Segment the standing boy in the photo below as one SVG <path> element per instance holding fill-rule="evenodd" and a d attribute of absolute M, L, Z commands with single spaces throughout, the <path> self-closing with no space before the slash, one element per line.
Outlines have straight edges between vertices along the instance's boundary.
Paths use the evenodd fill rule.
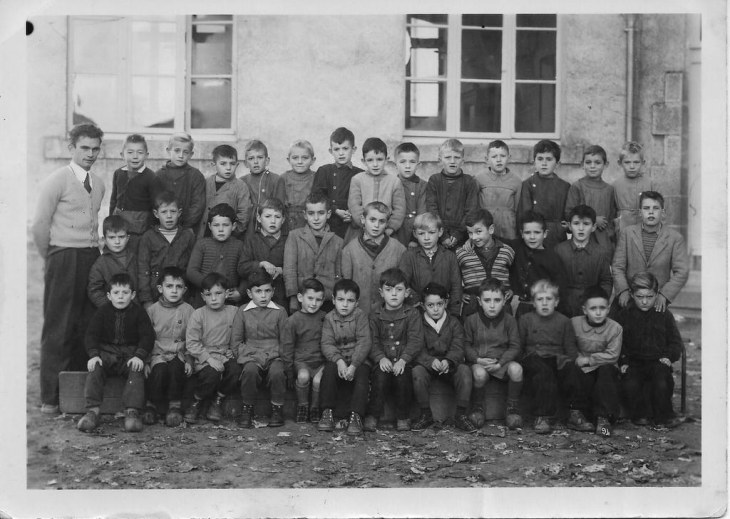
<path fill-rule="evenodd" d="M 268 198 L 277 198 L 283 202 L 286 198 L 285 186 L 280 176 L 268 170 L 270 159 L 266 145 L 259 140 L 248 141 L 244 149 L 244 162 L 250 173 L 241 178 L 248 186 L 251 199 L 251 215 L 257 214 L 259 203 Z M 258 229 L 258 225 L 255 223 L 247 228 L 246 238 L 252 236 Z"/>
<path fill-rule="evenodd" d="M 654 185 L 651 179 L 643 175 L 642 168 L 645 162 L 641 145 L 633 141 L 628 141 L 622 146 L 618 161 L 624 172 L 624 176 L 617 179 L 613 184 L 615 200 L 618 215 L 615 225 L 618 236 L 627 227 L 640 223 L 639 198 L 644 191 L 654 191 Z"/>
<path fill-rule="evenodd" d="M 393 235 L 406 247 L 417 247 L 418 244 L 413 234 L 414 220 L 417 216 L 426 212 L 426 198 L 427 182 L 416 174 L 419 165 L 420 151 L 412 142 L 404 142 L 397 146 L 394 153 L 398 177 L 403 185 L 406 207 L 405 218 L 402 225 Z"/>
<path fill-rule="evenodd" d="M 287 210 L 289 231 L 306 226 L 305 211 L 305 200 L 312 191 L 314 172 L 310 169 L 316 160 L 313 147 L 308 140 L 297 140 L 291 145 L 287 159 L 292 169 L 283 174 L 282 178 L 285 188 L 285 198 Z"/>
<path fill-rule="evenodd" d="M 498 236 L 509 239 L 517 239 L 517 210 L 521 195 L 522 182 L 507 166 L 510 155 L 508 145 L 499 139 L 489 143 L 486 156 L 487 170 L 475 174 L 475 180 L 479 189 L 479 206 L 490 211 L 494 218 L 495 232 Z"/>

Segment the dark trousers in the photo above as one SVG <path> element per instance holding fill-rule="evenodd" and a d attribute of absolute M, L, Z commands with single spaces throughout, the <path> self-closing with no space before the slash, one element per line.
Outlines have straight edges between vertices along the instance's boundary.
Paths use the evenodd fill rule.
<path fill-rule="evenodd" d="M 371 379 L 371 391 L 370 400 L 367 413 L 378 418 L 382 415 L 386 396 L 389 391 L 394 389 L 396 408 L 396 416 L 398 420 L 407 419 L 410 415 L 410 409 L 413 398 L 413 384 L 412 369 L 410 366 L 406 366 L 403 373 L 397 377 L 392 373 L 383 372 L 377 364 L 372 370 Z"/>
<path fill-rule="evenodd" d="M 185 367 L 185 363 L 177 357 L 167 362 L 162 362 L 155 365 L 151 370 L 146 382 L 146 389 L 147 399 L 156 405 L 165 402 L 182 400 L 186 382 Z"/>
<path fill-rule="evenodd" d="M 445 382 L 455 388 L 456 396 L 456 405 L 460 407 L 468 407 L 470 402 L 470 397 L 472 389 L 472 373 L 470 367 L 462 363 L 453 371 L 440 375 L 431 369 L 420 365 L 415 366 L 412 371 L 413 385 L 415 396 L 418 403 L 419 407 L 424 408 L 429 407 L 430 397 L 430 390 L 432 381 L 437 378 Z"/>
<path fill-rule="evenodd" d="M 209 365 L 205 365 L 201 370 L 197 372 L 194 390 L 195 396 L 203 400 L 213 397 L 219 392 L 227 396 L 236 390 L 241 373 L 241 368 L 235 359 L 229 359 L 224 364 L 224 369 L 221 373 Z"/>
<path fill-rule="evenodd" d="M 648 392 L 654 416 L 656 422 L 664 422 L 674 417 L 672 405 L 672 397 L 674 386 L 671 367 L 663 364 L 657 360 L 632 360 L 629 365 L 628 369 L 623 376 L 623 383 L 627 398 L 630 415 L 632 419 L 646 417 L 648 413 L 644 396 L 644 385 L 648 384 L 649 388 Z"/>
<path fill-rule="evenodd" d="M 96 365 L 94 370 L 88 373 L 85 385 L 84 393 L 87 408 L 99 407 L 103 400 L 105 383 L 109 376 L 121 376 L 127 379 L 122 395 L 122 404 L 125 409 L 129 408 L 142 409 L 145 403 L 144 382 L 143 371 L 132 371 L 126 363 L 134 357 L 133 353 L 118 355 L 102 352 L 99 355 L 102 360 L 102 365 Z"/>
<path fill-rule="evenodd" d="M 78 249 L 69 248 L 60 250 L 47 257 L 45 262 L 43 311 L 44 319 L 41 336 L 40 380 L 42 404 L 57 405 L 59 397 L 58 376 L 61 371 L 85 371 L 88 358 L 84 346 L 84 338 L 88 324 L 95 310 L 94 306 L 87 296 L 87 284 L 91 267 L 100 254 L 98 248 Z"/>
<path fill-rule="evenodd" d="M 357 367 L 352 381 L 348 381 L 339 377 L 336 363 L 332 362 L 327 362 L 324 368 L 322 378 L 320 384 L 320 406 L 323 410 L 329 408 L 334 410 L 337 405 L 338 395 L 345 393 L 349 394 L 350 412 L 358 413 L 361 417 L 365 414 L 368 398 L 370 371 L 370 367 L 364 364 Z"/>
<path fill-rule="evenodd" d="M 270 390 L 271 402 L 279 405 L 283 404 L 286 388 L 286 378 L 283 361 L 277 358 L 270 363 L 268 369 L 262 369 L 254 362 L 248 362 L 243 365 L 240 389 L 241 389 L 242 401 L 244 405 L 253 405 L 258 393 L 258 388 L 261 383 L 265 381 Z"/>
<path fill-rule="evenodd" d="M 571 360 L 562 368 L 558 370 L 556 357 L 543 357 L 533 354 L 523 358 L 521 362 L 525 377 L 528 382 L 532 392 L 535 407 L 534 414 L 538 416 L 554 416 L 557 410 L 558 392 L 564 392 L 568 405 L 572 409 L 581 409 L 587 407 L 587 399 L 585 394 L 581 391 L 580 370 Z"/>
<path fill-rule="evenodd" d="M 580 368 L 579 375 L 581 386 L 581 393 L 589 397 L 593 407 L 592 411 L 593 416 L 601 416 L 606 417 L 611 416 L 617 418 L 620 413 L 620 403 L 618 389 L 618 369 L 612 365 L 603 365 L 594 370 L 586 373 Z"/>

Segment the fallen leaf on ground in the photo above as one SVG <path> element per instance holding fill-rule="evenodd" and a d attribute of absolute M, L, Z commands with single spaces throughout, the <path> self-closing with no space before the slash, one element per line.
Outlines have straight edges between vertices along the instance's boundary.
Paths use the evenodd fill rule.
<path fill-rule="evenodd" d="M 585 467 L 584 466 L 582 470 L 583 472 L 592 473 L 599 472 L 603 471 L 606 467 L 606 465 L 604 464 L 593 464 L 595 465 L 590 465 Z"/>

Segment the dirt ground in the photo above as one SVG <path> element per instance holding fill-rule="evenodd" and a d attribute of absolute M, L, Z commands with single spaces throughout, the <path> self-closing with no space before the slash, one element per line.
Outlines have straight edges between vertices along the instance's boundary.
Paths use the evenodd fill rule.
<path fill-rule="evenodd" d="M 33 246 L 28 246 L 27 488 L 32 489 L 171 489 L 204 488 L 345 488 L 406 487 L 699 486 L 701 482 L 701 341 L 699 320 L 685 319 L 678 324 L 688 351 L 687 422 L 675 430 L 636 427 L 628 421 L 617 424 L 614 436 L 606 440 L 591 433 L 578 433 L 558 425 L 550 436 L 536 435 L 528 423 L 523 431 L 509 431 L 499 423 L 488 424 L 475 434 L 468 434 L 444 425 L 419 433 L 398 433 L 389 429 L 352 438 L 340 431 L 320 434 L 312 424 L 300 425 L 288 420 L 283 428 L 265 428 L 264 418 L 256 429 L 239 429 L 235 422 L 207 423 L 170 429 L 159 423 L 135 434 L 124 432 L 121 418 L 105 416 L 101 427 L 92 434 L 81 434 L 75 427 L 80 415 L 42 416 L 39 407 L 39 343 L 42 315 L 42 264 Z M 679 410 L 679 387 L 677 383 L 674 409 Z"/>

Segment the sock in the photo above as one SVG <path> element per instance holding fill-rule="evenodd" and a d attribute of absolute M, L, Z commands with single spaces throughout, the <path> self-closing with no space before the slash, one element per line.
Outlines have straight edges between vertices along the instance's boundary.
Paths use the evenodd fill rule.
<path fill-rule="evenodd" d="M 509 379 L 508 386 L 508 401 L 512 401 L 517 402 L 519 401 L 519 397 L 521 393 L 524 382 L 522 381 L 517 382 Z"/>
<path fill-rule="evenodd" d="M 100 407 L 96 406 L 97 407 L 92 407 L 88 408 L 88 411 L 94 412 L 98 417 L 100 411 Z"/>
<path fill-rule="evenodd" d="M 309 389 L 310 385 L 308 381 L 306 385 L 300 385 L 298 380 L 295 385 L 297 398 L 299 405 L 307 405 L 309 401 Z"/>
<path fill-rule="evenodd" d="M 484 403 L 486 392 L 486 387 L 477 388 L 475 386 L 472 391 L 472 395 L 471 398 L 472 404 L 482 406 L 484 405 Z"/>
<path fill-rule="evenodd" d="M 426 406 L 428 407 L 422 407 L 421 410 L 421 416 L 425 418 L 432 418 L 432 412 L 430 406 Z"/>
<path fill-rule="evenodd" d="M 319 407 L 319 397 L 320 393 L 319 388 L 314 388 L 316 387 L 312 386 L 311 407 Z"/>

